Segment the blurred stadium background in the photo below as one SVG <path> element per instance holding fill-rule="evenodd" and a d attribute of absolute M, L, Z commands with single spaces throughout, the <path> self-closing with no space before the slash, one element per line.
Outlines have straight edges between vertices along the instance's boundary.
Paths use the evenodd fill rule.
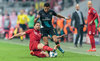
<path fill-rule="evenodd" d="M 97 60 L 98 61 L 100 60 L 100 31 L 100 27 L 99 25 L 99 29 L 96 34 L 95 37 L 97 49 L 97 52 L 91 53 L 87 53 L 86 50 L 90 48 L 90 44 L 89 39 L 87 35 L 87 18 L 88 12 L 87 1 L 89 0 L 0 0 L 0 61 L 27 61 L 25 60 L 33 61 L 31 60 L 40 61 L 44 61 L 48 60 L 49 61 L 49 59 L 39 59 L 35 57 L 31 57 L 29 54 L 29 50 L 28 48 L 29 40 L 27 36 L 24 41 L 20 41 L 20 39 L 16 38 L 12 40 L 8 40 L 8 38 L 12 36 L 16 30 L 17 26 L 17 18 L 20 13 L 20 10 L 24 10 L 24 12 L 28 17 L 30 11 L 33 11 L 34 18 L 35 18 L 39 10 L 43 8 L 45 2 L 49 2 L 51 6 L 52 9 L 63 16 L 69 17 L 70 19 L 68 20 L 61 19 L 54 17 L 53 16 L 52 23 L 55 29 L 57 29 L 57 35 L 61 35 L 66 34 L 66 36 L 58 40 L 62 43 L 61 44 L 62 48 L 65 49 L 66 52 L 63 57 L 60 52 L 59 54 L 58 52 L 58 57 L 56 58 L 50 59 L 50 61 L 53 60 L 53 61 L 57 60 L 64 61 L 68 60 L 71 61 L 88 61 L 92 60 L 91 61 Z M 75 5 L 78 3 L 80 5 L 80 9 L 83 13 L 85 21 L 85 25 L 83 30 L 84 32 L 83 43 L 84 41 L 83 48 L 74 48 L 74 44 L 75 37 L 77 33 L 77 28 L 71 29 L 71 19 L 72 14 L 75 10 Z M 97 11 L 100 17 L 100 0 L 92 0 L 93 4 L 93 6 Z M 10 24 L 8 25 L 10 29 L 6 31 L 4 28 L 5 24 L 4 26 L 5 21 L 8 17 L 10 21 Z M 52 43 L 49 43 L 53 46 L 54 45 L 51 40 L 50 42 Z M 29 28 L 27 25 L 27 29 L 29 29 Z M 9 32 L 6 34 L 4 33 Z M 28 25 L 28 21 L 27 24 Z M 18 30 L 17 32 L 19 32 Z M 99 19 L 100 21 L 100 18 Z M 87 58 L 88 57 L 90 58 Z"/>

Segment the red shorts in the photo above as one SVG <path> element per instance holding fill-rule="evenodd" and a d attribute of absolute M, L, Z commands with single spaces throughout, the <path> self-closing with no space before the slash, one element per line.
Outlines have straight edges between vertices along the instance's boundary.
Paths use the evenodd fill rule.
<path fill-rule="evenodd" d="M 41 57 L 46 57 L 46 55 L 42 54 L 41 55 L 42 50 L 37 48 L 37 47 L 39 43 L 35 41 L 34 42 L 30 42 L 29 49 L 30 47 L 30 51 L 31 49 L 34 53 L 34 56 Z"/>
<path fill-rule="evenodd" d="M 40 50 L 34 51 L 34 56 L 36 56 L 42 58 L 47 56 L 45 55 L 40 53 L 43 51 L 39 49 Z"/>
<path fill-rule="evenodd" d="M 37 46 L 38 46 L 39 43 L 35 41 L 34 42 L 30 42 L 29 47 L 30 50 L 38 50 Z"/>
<path fill-rule="evenodd" d="M 88 25 L 88 35 L 95 35 L 95 30 L 96 26 L 94 25 Z"/>

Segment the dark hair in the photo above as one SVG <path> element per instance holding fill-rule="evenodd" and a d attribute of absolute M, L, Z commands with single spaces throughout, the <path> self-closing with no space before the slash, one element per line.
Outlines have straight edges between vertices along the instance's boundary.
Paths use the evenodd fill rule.
<path fill-rule="evenodd" d="M 45 7 L 50 7 L 50 4 L 49 3 L 45 3 L 44 6 Z"/>
<path fill-rule="evenodd" d="M 36 22 L 35 21 L 34 26 L 38 23 L 40 24 L 40 22 Z"/>

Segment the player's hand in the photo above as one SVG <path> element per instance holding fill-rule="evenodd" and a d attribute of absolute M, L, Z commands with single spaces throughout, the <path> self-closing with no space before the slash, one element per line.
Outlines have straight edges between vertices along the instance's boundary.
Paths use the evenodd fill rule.
<path fill-rule="evenodd" d="M 40 15 L 37 15 L 37 18 L 40 18 Z"/>
<path fill-rule="evenodd" d="M 66 17 L 64 19 L 68 20 L 70 18 Z"/>
<path fill-rule="evenodd" d="M 54 49 L 57 50 L 57 46 L 58 45 L 54 46 Z"/>
<path fill-rule="evenodd" d="M 93 19 L 89 24 L 90 26 L 93 22 Z"/>
<path fill-rule="evenodd" d="M 61 34 L 61 37 L 65 37 L 66 35 L 67 34 L 63 34 L 62 36 Z"/>
<path fill-rule="evenodd" d="M 13 36 L 8 39 L 10 40 L 14 38 L 15 37 Z"/>
<path fill-rule="evenodd" d="M 99 27 L 97 27 L 97 30 L 99 30 Z"/>

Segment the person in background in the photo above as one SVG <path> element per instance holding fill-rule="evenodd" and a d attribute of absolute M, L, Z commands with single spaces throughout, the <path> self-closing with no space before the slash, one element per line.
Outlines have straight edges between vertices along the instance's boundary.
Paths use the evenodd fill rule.
<path fill-rule="evenodd" d="M 96 18 L 97 20 L 98 16 L 98 15 L 96 11 L 92 6 L 92 2 L 90 1 L 88 1 L 88 9 L 89 7 L 88 14 L 88 18 L 87 16 L 88 20 L 87 18 L 88 24 L 88 34 L 90 39 L 91 45 L 91 49 L 88 50 L 88 52 L 95 52 L 96 51 L 95 40 L 94 38 L 96 26 L 95 21 Z"/>
<path fill-rule="evenodd" d="M 10 14 L 11 26 L 13 28 L 15 28 L 17 24 L 17 15 L 16 11 L 12 11 L 12 13 Z"/>
<path fill-rule="evenodd" d="M 3 28 L 3 17 L 1 13 L 0 14 L 0 38 L 3 38 L 4 34 L 3 36 L 4 33 Z"/>
<path fill-rule="evenodd" d="M 29 20 L 28 16 L 25 14 L 24 10 L 21 10 L 20 13 L 20 15 L 18 15 L 17 23 L 17 27 L 18 25 L 19 27 L 20 32 L 22 32 L 26 30 L 27 26 L 27 24 Z M 20 37 L 21 41 L 23 41 L 23 37 L 25 38 L 25 36 L 21 36 Z"/>
<path fill-rule="evenodd" d="M 57 14 L 58 13 L 61 11 L 61 6 L 57 3 L 55 3 L 54 10 Z"/>
<path fill-rule="evenodd" d="M 30 11 L 28 17 L 29 18 L 28 25 L 29 29 L 33 29 L 34 25 L 34 23 L 35 15 L 33 15 L 33 11 Z"/>
<path fill-rule="evenodd" d="M 3 26 L 5 33 L 4 35 L 6 40 L 7 39 L 9 38 L 9 30 L 11 26 L 11 22 L 8 14 L 4 19 L 3 24 Z"/>
<path fill-rule="evenodd" d="M 12 36 L 14 32 L 15 27 L 16 29 L 17 21 L 17 15 L 15 10 L 14 9 L 10 15 L 11 25 L 11 27 L 9 33 L 9 37 L 13 37 Z"/>
<path fill-rule="evenodd" d="M 75 19 L 75 28 L 77 28 L 77 33 L 75 41 L 75 47 L 78 47 L 77 44 L 80 36 L 80 47 L 82 47 L 83 35 L 83 29 L 85 22 L 84 24 L 84 19 L 83 14 L 79 9 L 79 4 L 76 5 L 76 10 L 72 15 L 72 23 Z"/>

